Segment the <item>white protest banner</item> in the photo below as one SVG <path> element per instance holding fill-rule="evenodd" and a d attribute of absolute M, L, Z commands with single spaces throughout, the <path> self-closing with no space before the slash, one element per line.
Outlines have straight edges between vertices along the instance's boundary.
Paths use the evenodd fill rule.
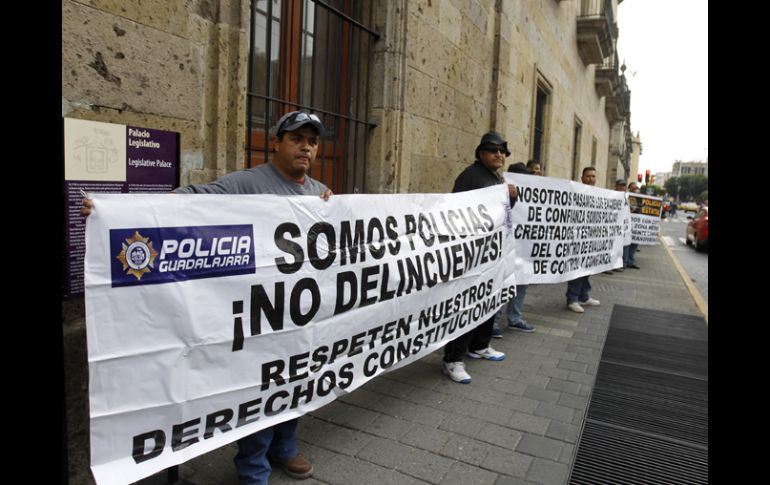
<path fill-rule="evenodd" d="M 621 208 L 620 217 L 623 228 L 623 246 L 627 246 L 632 243 L 632 228 L 631 226 L 632 222 L 631 220 L 630 205 L 628 197 L 626 196 L 623 202 L 623 207 Z"/>
<path fill-rule="evenodd" d="M 540 283 L 558 283 L 597 273 L 622 266 L 623 236 L 623 222 L 621 213 L 625 198 L 625 193 L 591 186 L 563 179 L 506 172 L 504 176 L 507 182 L 515 184 L 519 191 L 519 197 L 511 211 L 514 234 L 513 268 L 518 284 Z"/>
<path fill-rule="evenodd" d="M 662 198 L 636 193 L 629 193 L 628 198 L 631 215 L 631 230 L 632 238 L 631 242 L 641 245 L 655 245 L 659 244 L 658 235 L 660 231 L 660 227 L 663 204 Z"/>
<path fill-rule="evenodd" d="M 512 250 L 507 189 L 502 185 L 456 194 L 336 195 L 326 202 L 317 197 L 258 195 L 93 195 L 95 207 L 86 224 L 85 286 L 90 396 L 91 466 L 98 484 L 127 484 L 272 425 L 317 409 L 382 373 L 417 360 L 488 319 L 515 294 L 514 275 L 505 267 Z"/>

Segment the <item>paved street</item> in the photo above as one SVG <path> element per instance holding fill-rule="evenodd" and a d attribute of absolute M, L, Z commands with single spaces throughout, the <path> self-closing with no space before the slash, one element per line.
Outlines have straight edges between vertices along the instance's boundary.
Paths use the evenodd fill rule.
<path fill-rule="evenodd" d="M 436 352 L 404 368 L 379 377 L 355 391 L 300 419 L 300 448 L 315 464 L 314 478 L 298 483 L 275 470 L 270 483 L 337 484 L 564 484 L 568 479 L 614 304 L 700 315 L 698 309 L 663 246 L 643 246 L 636 259 L 641 269 L 592 276 L 593 296 L 603 303 L 598 307 L 590 307 L 581 315 L 565 309 L 566 284 L 530 285 L 524 307 L 524 317 L 538 329 L 528 334 L 505 330 L 503 340 L 493 340 L 493 347 L 508 354 L 504 362 L 466 361 L 474 382 L 468 385 L 455 384 L 441 373 L 441 352 Z M 181 476 L 199 485 L 237 485 L 232 459 L 237 448 L 231 444 L 181 465 Z M 680 222 L 669 222 L 672 228 L 685 228 Z"/>
<path fill-rule="evenodd" d="M 679 211 L 675 216 L 663 220 L 661 226 L 661 233 L 665 242 L 669 247 L 686 272 L 690 279 L 698 290 L 705 301 L 708 301 L 708 252 L 699 253 L 691 246 L 687 246 L 685 242 L 686 227 L 688 222 L 686 218 L 689 215 L 694 215 L 694 213 L 687 213 Z"/>

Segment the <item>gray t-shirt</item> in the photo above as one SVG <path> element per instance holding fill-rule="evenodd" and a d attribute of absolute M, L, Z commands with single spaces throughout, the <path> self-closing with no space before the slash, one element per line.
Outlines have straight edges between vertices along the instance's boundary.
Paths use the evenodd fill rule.
<path fill-rule="evenodd" d="M 185 193 L 192 194 L 197 193 L 220 194 L 266 194 L 289 195 L 320 195 L 328 189 L 324 184 L 307 176 L 305 178 L 304 183 L 299 183 L 286 179 L 275 167 L 271 161 L 252 168 L 229 173 L 210 183 L 206 184 L 189 185 L 175 189 L 174 193 Z"/>

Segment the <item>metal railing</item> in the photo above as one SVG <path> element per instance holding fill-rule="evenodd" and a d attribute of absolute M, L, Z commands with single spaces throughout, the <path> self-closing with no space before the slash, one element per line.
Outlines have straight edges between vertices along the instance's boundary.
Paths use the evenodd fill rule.
<path fill-rule="evenodd" d="M 599 67 L 599 69 L 612 70 L 617 74 L 620 66 L 618 54 L 616 50 L 615 53 L 611 56 L 606 57 L 603 62 Z"/>
<path fill-rule="evenodd" d="M 577 18 L 603 18 L 605 23 L 604 29 L 601 35 L 603 44 L 609 42 L 609 46 L 614 46 L 614 27 L 615 23 L 614 14 L 612 8 L 612 0 L 581 0 L 580 12 Z"/>
<path fill-rule="evenodd" d="M 268 161 L 270 152 L 269 129 L 283 113 L 297 109 L 313 112 L 320 116 L 327 132 L 321 140 L 315 165 L 310 168 L 310 176 L 321 181 L 338 193 L 365 192 L 366 158 L 370 130 L 377 125 L 369 119 L 369 88 L 373 45 L 381 36 L 369 27 L 372 23 L 372 6 L 365 1 L 323 0 L 252 0 L 248 88 L 246 158 L 248 165 Z"/>
<path fill-rule="evenodd" d="M 579 17 L 606 17 L 609 25 L 614 24 L 614 15 L 612 9 L 612 4 L 611 0 L 581 0 L 581 4 Z"/>

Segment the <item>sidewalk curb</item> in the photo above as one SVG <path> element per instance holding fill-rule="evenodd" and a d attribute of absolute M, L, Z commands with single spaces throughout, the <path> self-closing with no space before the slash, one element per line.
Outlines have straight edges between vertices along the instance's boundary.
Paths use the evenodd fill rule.
<path fill-rule="evenodd" d="M 674 266 L 682 279 L 684 283 L 694 300 L 696 305 L 703 315 L 708 327 L 708 305 L 703 298 L 695 286 L 691 282 L 684 269 L 679 262 L 674 256 L 671 250 L 659 233 L 658 238 L 660 243 L 665 249 Z"/>

